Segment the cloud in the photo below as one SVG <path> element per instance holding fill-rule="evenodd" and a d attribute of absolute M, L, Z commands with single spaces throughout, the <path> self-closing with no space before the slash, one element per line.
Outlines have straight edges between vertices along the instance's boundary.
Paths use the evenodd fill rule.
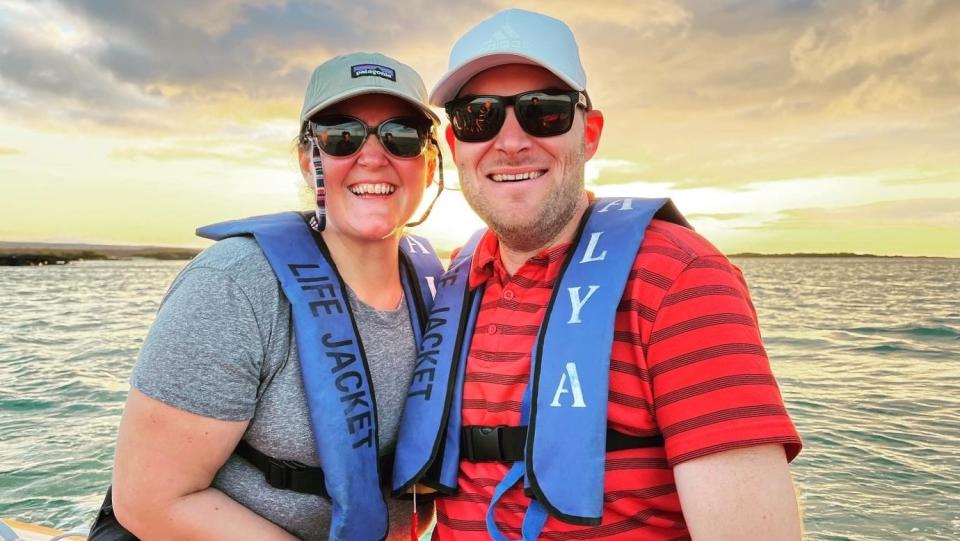
<path fill-rule="evenodd" d="M 930 198 L 912 199 L 896 201 L 884 201 L 863 205 L 835 208 L 801 208 L 782 211 L 782 219 L 777 222 L 776 226 L 785 228 L 794 226 L 807 227 L 812 223 L 820 224 L 826 228 L 853 223 L 858 224 L 871 224 L 891 226 L 899 224 L 912 226 L 921 225 L 940 227 L 960 232 L 960 197 L 934 199 Z"/>
<path fill-rule="evenodd" d="M 112 37 L 106 48 L 95 52 L 96 61 L 119 79 L 142 85 L 167 85 L 193 91 L 237 92 L 253 98 L 273 98 L 301 92 L 313 67 L 321 61 L 334 55 L 359 50 L 383 50 L 404 60 L 401 53 L 416 45 L 436 44 L 423 14 L 433 11 L 450 18 L 468 10 L 467 6 L 438 9 L 436 5 L 416 0 L 400 3 L 382 0 L 361 3 L 290 1 L 264 1 L 230 2 L 223 0 L 200 2 L 182 0 L 160 3 L 124 3 L 109 5 L 93 0 L 64 3 L 100 33 L 109 33 Z"/>
<path fill-rule="evenodd" d="M 497 10 L 515 7 L 544 13 L 568 22 L 575 31 L 580 27 L 592 27 L 598 25 L 627 29 L 645 35 L 656 34 L 665 29 L 685 28 L 689 23 L 691 18 L 691 12 L 680 2 L 672 0 L 648 0 L 640 3 L 630 0 L 613 0 L 589 3 L 578 0 L 568 0 L 545 2 L 533 0 L 512 1 L 508 0 L 496 0 Z M 468 23 L 473 26 L 479 19 Z"/>
<path fill-rule="evenodd" d="M 949 0 L 917 0 L 913 1 L 867 1 L 855 12 L 811 26 L 792 44 L 789 58 L 798 84 L 809 87 L 825 85 L 845 89 L 846 93 L 830 103 L 831 111 L 869 111 L 885 107 L 908 107 L 925 99 L 934 100 L 955 97 L 960 88 L 960 42 L 955 31 L 960 24 L 960 5 Z"/>
<path fill-rule="evenodd" d="M 639 161 L 618 159 L 610 159 L 596 158 L 587 162 L 585 169 L 585 181 L 588 186 L 595 186 L 609 184 L 619 184 L 636 181 L 641 177 L 642 173 L 648 170 L 647 166 Z"/>
<path fill-rule="evenodd" d="M 0 48 L 0 82 L 17 86 L 27 93 L 14 93 L 9 91 L 2 94 L 7 106 L 18 107 L 29 107 L 34 110 L 45 110 L 50 104 L 69 109 L 83 106 L 107 109 L 151 108 L 157 104 L 152 99 L 139 93 L 136 89 L 122 83 L 100 69 L 87 58 L 69 51 L 53 49 L 30 34 L 11 28 L 5 28 Z"/>
<path fill-rule="evenodd" d="M 238 140 L 223 142 L 214 142 L 207 140 L 177 140 L 157 144 L 134 146 L 124 146 L 113 150 L 110 154 L 111 159 L 138 161 L 143 160 L 178 163 L 188 161 L 216 161 L 235 166 L 257 167 L 276 170 L 283 170 L 291 168 L 287 162 L 294 162 L 291 148 L 289 156 L 279 144 L 266 144 L 256 145 L 248 143 L 244 144 Z"/>
<path fill-rule="evenodd" d="M 691 222 L 705 219 L 721 221 L 734 221 L 738 222 L 755 219 L 755 215 L 748 213 L 727 212 L 725 213 L 693 213 L 685 214 L 685 217 Z"/>
<path fill-rule="evenodd" d="M 312 21 L 316 33 L 337 32 L 336 20 L 303 18 L 294 7 L 282 12 L 277 4 L 219 2 L 126 3 L 106 4 L 101 2 L 66 2 L 64 6 L 79 17 L 94 33 L 112 36 L 102 47 L 92 47 L 83 52 L 98 66 L 119 80 L 135 85 L 144 92 L 163 87 L 172 89 L 181 96 L 199 96 L 207 92 L 219 94 L 241 94 L 255 98 L 275 97 L 302 85 L 308 75 L 303 67 L 292 66 L 275 42 L 284 38 L 290 49 L 309 46 L 307 30 Z"/>
<path fill-rule="evenodd" d="M 799 79 L 819 82 L 861 68 L 917 68 L 916 61 L 928 59 L 936 63 L 943 61 L 951 64 L 956 61 L 956 52 L 942 50 L 939 46 L 949 42 L 941 40 L 951 34 L 949 21 L 956 21 L 960 14 L 954 3 L 947 0 L 916 0 L 891 2 L 877 1 L 861 2 L 861 8 L 840 18 L 826 21 L 807 29 L 793 45 L 791 52 L 791 61 Z"/>
<path fill-rule="evenodd" d="M 282 112 L 270 104 L 298 102 L 314 65 L 336 54 L 358 50 L 382 50 L 412 64 L 427 51 L 438 71 L 445 56 L 422 14 L 437 10 L 435 5 L 417 0 L 401 3 L 382 1 L 354 4 L 272 0 L 236 2 L 221 0 L 142 3 L 83 1 L 14 6 L 0 5 L 0 106 L 34 122 L 40 117 L 81 119 L 111 127 L 142 125 L 150 129 L 193 129 L 191 120 L 208 108 L 229 102 L 242 114 L 255 109 L 286 118 L 297 113 L 286 107 Z M 465 4 L 441 10 L 446 17 L 467 22 L 471 6 Z"/>

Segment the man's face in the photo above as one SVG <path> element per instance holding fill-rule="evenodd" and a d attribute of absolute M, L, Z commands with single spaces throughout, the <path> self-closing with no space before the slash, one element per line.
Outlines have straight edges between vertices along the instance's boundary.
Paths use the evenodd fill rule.
<path fill-rule="evenodd" d="M 449 127 L 447 133 L 459 172 L 463 192 L 470 206 L 494 231 L 503 243 L 514 250 L 528 252 L 548 247 L 567 230 L 573 229 L 587 202 L 584 187 L 584 163 L 595 153 L 602 127 L 602 115 L 597 111 L 588 112 L 600 121 L 586 120 L 584 114 L 577 112 L 572 129 L 563 135 L 542 138 L 527 134 L 519 125 L 512 107 L 508 107 L 503 127 L 495 137 L 488 141 L 472 143 L 455 140 Z M 461 90 L 459 95 L 492 95 L 509 96 L 528 91 L 567 87 L 555 75 L 540 67 L 522 64 L 510 64 L 489 69 L 472 78 Z"/>

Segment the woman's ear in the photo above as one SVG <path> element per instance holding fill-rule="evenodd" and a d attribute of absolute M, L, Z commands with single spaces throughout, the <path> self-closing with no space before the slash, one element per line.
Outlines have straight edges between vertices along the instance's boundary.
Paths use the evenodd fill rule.
<path fill-rule="evenodd" d="M 314 173 L 312 170 L 312 164 L 311 153 L 312 149 L 311 145 L 307 144 L 306 145 L 300 144 L 298 147 L 298 160 L 302 176 L 308 187 L 313 188 L 314 178 Z"/>
<path fill-rule="evenodd" d="M 441 158 L 439 152 L 438 152 L 435 157 L 427 162 L 427 180 L 426 187 L 429 188 L 433 183 L 438 164 Z"/>

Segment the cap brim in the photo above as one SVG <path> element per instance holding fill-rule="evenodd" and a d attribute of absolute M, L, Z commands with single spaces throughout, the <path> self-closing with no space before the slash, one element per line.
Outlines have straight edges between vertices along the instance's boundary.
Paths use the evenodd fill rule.
<path fill-rule="evenodd" d="M 426 105 L 401 92 L 389 88 L 377 87 L 362 87 L 358 88 L 353 88 L 347 91 L 329 98 L 319 103 L 302 115 L 301 124 L 318 112 L 335 104 L 357 96 L 368 94 L 382 94 L 394 96 L 412 105 L 422 112 L 427 116 L 438 126 L 441 122 L 439 116 L 431 109 Z"/>
<path fill-rule="evenodd" d="M 559 78 L 573 90 L 581 91 L 586 90 L 581 85 L 562 72 L 552 69 L 536 58 L 516 53 L 497 53 L 477 56 L 467 61 L 441 78 L 429 95 L 428 101 L 434 106 L 441 107 L 456 97 L 460 90 L 471 78 L 485 70 L 502 65 L 518 63 L 539 66 L 551 72 Z"/>

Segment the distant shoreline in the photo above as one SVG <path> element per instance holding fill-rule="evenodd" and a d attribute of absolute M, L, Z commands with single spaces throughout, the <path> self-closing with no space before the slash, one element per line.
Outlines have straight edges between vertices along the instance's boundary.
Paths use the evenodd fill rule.
<path fill-rule="evenodd" d="M 160 260 L 190 260 L 202 250 L 198 249 L 176 247 L 62 244 L 22 243 L 0 242 L 0 266 L 31 266 L 62 265 L 75 261 L 149 259 Z"/>
<path fill-rule="evenodd" d="M 33 243 L 21 243 L 0 241 L 0 266 L 28 266 L 61 265 L 75 261 L 148 259 L 161 260 L 190 260 L 199 253 L 202 249 L 177 247 L 108 245 Z M 954 259 L 949 257 L 935 256 L 914 256 L 863 254 L 846 252 L 828 253 L 766 253 L 742 252 L 727 255 L 731 258 L 861 258 L 876 259 Z"/>
<path fill-rule="evenodd" d="M 842 252 L 834 253 L 778 253 L 770 254 L 747 252 L 728 254 L 727 257 L 734 258 L 861 258 L 884 259 L 955 259 L 955 258 L 944 256 L 919 256 L 897 255 L 888 255 L 866 254 Z"/>

